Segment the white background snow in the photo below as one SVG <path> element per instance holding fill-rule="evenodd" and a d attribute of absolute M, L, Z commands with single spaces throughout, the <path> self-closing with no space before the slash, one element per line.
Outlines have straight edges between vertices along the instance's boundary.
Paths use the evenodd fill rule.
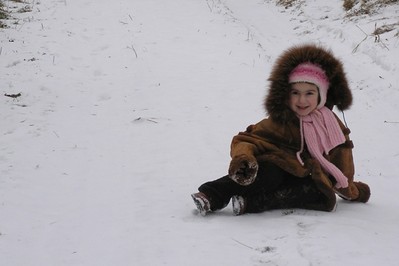
<path fill-rule="evenodd" d="M 285 8 L 270 0 L 117 0 L 41 0 L 28 2 L 33 11 L 25 13 L 14 12 L 8 28 L 0 31 L 0 265 L 22 266 L 29 265 L 258 265 L 398 265 L 399 211 L 398 187 L 399 143 L 399 78 L 398 74 L 399 40 L 397 29 L 383 34 L 375 42 L 374 28 L 399 22 L 398 4 L 378 9 L 371 15 L 347 17 L 341 1 L 319 0 L 298 1 L 293 7 Z M 267 78 L 277 56 L 290 46 L 308 42 L 320 43 L 331 49 L 343 61 L 354 96 L 354 105 L 345 115 L 355 146 L 356 179 L 368 183 L 373 191 L 368 204 L 349 203 L 338 198 L 337 211 L 330 213 L 301 210 L 280 210 L 234 217 L 230 207 L 207 217 L 198 216 L 190 196 L 200 184 L 226 174 L 229 161 L 229 145 L 233 136 L 264 117 L 263 100 L 266 94 Z M 10 1 L 3 1 L 10 11 L 24 6 Z M 22 93 L 17 100 L 3 95 Z"/>

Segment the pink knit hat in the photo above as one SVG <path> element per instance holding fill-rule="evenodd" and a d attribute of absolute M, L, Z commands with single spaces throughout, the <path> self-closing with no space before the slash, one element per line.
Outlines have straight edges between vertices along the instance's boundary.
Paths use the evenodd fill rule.
<path fill-rule="evenodd" d="M 324 106 L 326 102 L 327 98 L 327 93 L 329 86 L 329 81 L 326 75 L 324 70 L 319 66 L 312 63 L 309 62 L 300 64 L 293 69 L 289 76 L 289 84 L 304 82 L 313 84 L 317 86 L 319 90 L 320 98 L 320 102 L 317 107 L 318 109 Z"/>

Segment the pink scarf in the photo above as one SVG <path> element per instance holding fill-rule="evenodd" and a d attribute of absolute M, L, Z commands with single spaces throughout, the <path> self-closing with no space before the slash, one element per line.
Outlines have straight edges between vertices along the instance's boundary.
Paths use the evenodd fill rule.
<path fill-rule="evenodd" d="M 301 145 L 301 149 L 297 154 L 297 158 L 302 165 L 304 164 L 300 156 L 304 148 L 304 141 L 306 141 L 307 147 L 312 157 L 319 161 L 323 169 L 335 178 L 337 182 L 336 188 L 343 188 L 348 187 L 348 180 L 341 171 L 333 164 L 328 161 L 323 155 L 323 153 L 327 154 L 335 147 L 345 142 L 345 137 L 332 111 L 324 106 L 319 109 L 312 112 L 308 115 L 300 118 Z"/>

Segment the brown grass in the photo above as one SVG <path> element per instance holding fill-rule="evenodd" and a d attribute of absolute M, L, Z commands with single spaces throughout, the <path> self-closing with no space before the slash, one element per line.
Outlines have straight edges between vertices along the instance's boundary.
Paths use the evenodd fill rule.
<path fill-rule="evenodd" d="M 394 24 L 390 24 L 384 25 L 379 27 L 374 30 L 373 35 L 380 35 L 391 31 L 396 29 L 397 27 L 398 29 L 399 23 L 392 23 Z"/>
<path fill-rule="evenodd" d="M 395 4 L 399 3 L 399 0 L 373 0 L 375 1 L 366 0 L 360 1 L 362 0 L 343 0 L 343 6 L 344 10 L 348 12 L 348 16 L 354 16 L 370 14 L 377 11 L 380 8 L 388 5 Z M 356 6 L 358 7 L 355 11 L 354 8 Z M 359 4 L 361 6 L 357 6 Z"/>
<path fill-rule="evenodd" d="M 285 7 L 286 8 L 292 7 L 294 5 L 297 0 L 277 0 L 277 5 L 280 5 Z"/>
<path fill-rule="evenodd" d="M 343 6 L 345 10 L 345 11 L 349 11 L 350 10 L 354 7 L 355 3 L 355 0 L 344 0 Z"/>
<path fill-rule="evenodd" d="M 7 27 L 6 24 L 4 24 L 1 20 L 7 19 L 9 18 L 9 14 L 8 13 L 5 9 L 4 5 L 2 1 L 0 1 L 0 28 L 5 28 Z"/>

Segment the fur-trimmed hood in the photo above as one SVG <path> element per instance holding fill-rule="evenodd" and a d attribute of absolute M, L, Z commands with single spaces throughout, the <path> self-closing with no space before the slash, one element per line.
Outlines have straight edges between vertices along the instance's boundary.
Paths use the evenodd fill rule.
<path fill-rule="evenodd" d="M 325 106 L 331 109 L 335 106 L 340 110 L 346 110 L 352 105 L 352 94 L 349 88 L 347 79 L 342 64 L 331 52 L 322 47 L 312 44 L 307 45 L 295 46 L 285 51 L 276 61 L 269 78 L 270 85 L 268 93 L 265 99 L 265 108 L 270 117 L 277 122 L 285 123 L 296 118 L 295 114 L 290 110 L 287 103 L 291 87 L 288 81 L 289 75 L 296 66 L 302 63 L 308 62 L 319 65 L 325 71 L 330 83 Z"/>

